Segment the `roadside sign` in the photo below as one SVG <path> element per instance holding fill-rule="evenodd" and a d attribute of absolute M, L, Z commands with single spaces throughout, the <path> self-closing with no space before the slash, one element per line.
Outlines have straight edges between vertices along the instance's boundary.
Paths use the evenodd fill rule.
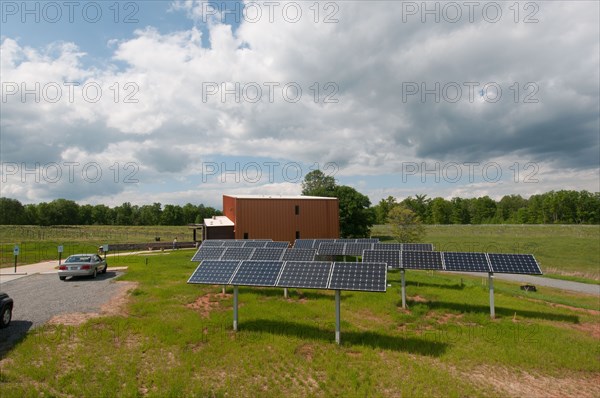
<path fill-rule="evenodd" d="M 18 256 L 20 252 L 20 247 L 17 245 L 15 245 L 13 251 L 14 256 Z"/>
<path fill-rule="evenodd" d="M 63 245 L 59 245 L 58 248 L 58 253 L 63 253 L 64 249 Z"/>
<path fill-rule="evenodd" d="M 108 244 L 105 244 L 101 247 L 103 247 L 103 252 L 106 252 L 104 253 L 108 252 L 109 246 Z"/>

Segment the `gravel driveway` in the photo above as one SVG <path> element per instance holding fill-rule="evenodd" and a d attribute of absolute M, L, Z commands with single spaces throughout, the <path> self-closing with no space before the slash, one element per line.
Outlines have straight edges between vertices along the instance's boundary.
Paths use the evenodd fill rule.
<path fill-rule="evenodd" d="M 37 274 L 0 284 L 0 290 L 7 293 L 14 301 L 13 319 L 9 327 L 4 329 L 0 329 L 0 356 L 30 329 L 42 325 L 54 316 L 68 313 L 81 312 L 99 312 L 101 306 L 110 300 L 120 289 L 119 284 L 110 282 L 123 273 L 118 271 L 109 271 L 105 274 L 101 274 L 95 279 L 87 277 L 71 278 L 61 282 L 56 274 Z"/>

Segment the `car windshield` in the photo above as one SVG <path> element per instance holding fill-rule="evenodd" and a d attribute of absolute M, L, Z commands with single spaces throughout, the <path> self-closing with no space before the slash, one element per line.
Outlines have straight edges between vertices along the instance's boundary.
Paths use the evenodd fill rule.
<path fill-rule="evenodd" d="M 67 263 L 80 262 L 90 262 L 91 260 L 91 256 L 71 256 L 67 258 L 65 262 Z"/>

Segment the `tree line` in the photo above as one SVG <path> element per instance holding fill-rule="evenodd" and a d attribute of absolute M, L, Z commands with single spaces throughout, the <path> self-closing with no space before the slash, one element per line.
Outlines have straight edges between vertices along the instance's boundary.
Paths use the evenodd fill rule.
<path fill-rule="evenodd" d="M 419 195 L 408 197 L 398 203 L 392 196 L 382 200 L 374 207 L 378 224 L 383 224 L 387 222 L 390 210 L 396 206 L 401 206 L 414 212 L 424 224 L 430 224 L 600 224 L 600 192 L 591 193 L 587 191 L 559 190 L 531 196 L 527 199 L 517 195 L 507 195 L 496 201 L 488 196 L 476 198 L 453 198 L 449 200 L 439 197 L 429 198 L 425 195 Z"/>
<path fill-rule="evenodd" d="M 57 225 L 122 225 L 126 226 L 165 225 L 184 225 L 192 223 L 202 223 L 204 219 L 217 215 L 222 215 L 221 211 L 202 205 L 195 205 L 188 203 L 183 206 L 157 203 L 139 206 L 126 202 L 121 205 L 112 208 L 105 205 L 80 205 L 71 200 L 61 199 L 35 204 L 28 204 L 24 205 L 16 199 L 1 197 L 0 202 L 0 225 L 38 225 L 42 226 Z"/>

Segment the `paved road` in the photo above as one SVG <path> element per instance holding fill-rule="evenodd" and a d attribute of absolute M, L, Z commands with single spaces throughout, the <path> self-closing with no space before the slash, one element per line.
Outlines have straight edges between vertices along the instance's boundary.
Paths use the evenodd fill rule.
<path fill-rule="evenodd" d="M 1 287 L 14 301 L 13 319 L 9 327 L 4 329 L 0 329 L 0 356 L 32 328 L 40 326 L 56 315 L 77 312 L 99 312 L 101 305 L 109 301 L 111 297 L 115 295 L 120 288 L 119 284 L 109 283 L 123 272 L 113 271 L 109 269 L 106 274 L 101 274 L 95 279 L 87 277 L 70 278 L 65 281 L 60 281 L 56 274 L 36 274 L 8 282 L 3 282 Z"/>
<path fill-rule="evenodd" d="M 499 274 L 494 274 L 494 279 L 498 279 L 530 284 L 539 286 L 543 286 L 581 293 L 590 294 L 600 296 L 600 285 L 597 285 L 556 279 L 529 275 L 507 274 Z M 488 273 L 467 273 L 464 275 L 487 277 Z"/>

